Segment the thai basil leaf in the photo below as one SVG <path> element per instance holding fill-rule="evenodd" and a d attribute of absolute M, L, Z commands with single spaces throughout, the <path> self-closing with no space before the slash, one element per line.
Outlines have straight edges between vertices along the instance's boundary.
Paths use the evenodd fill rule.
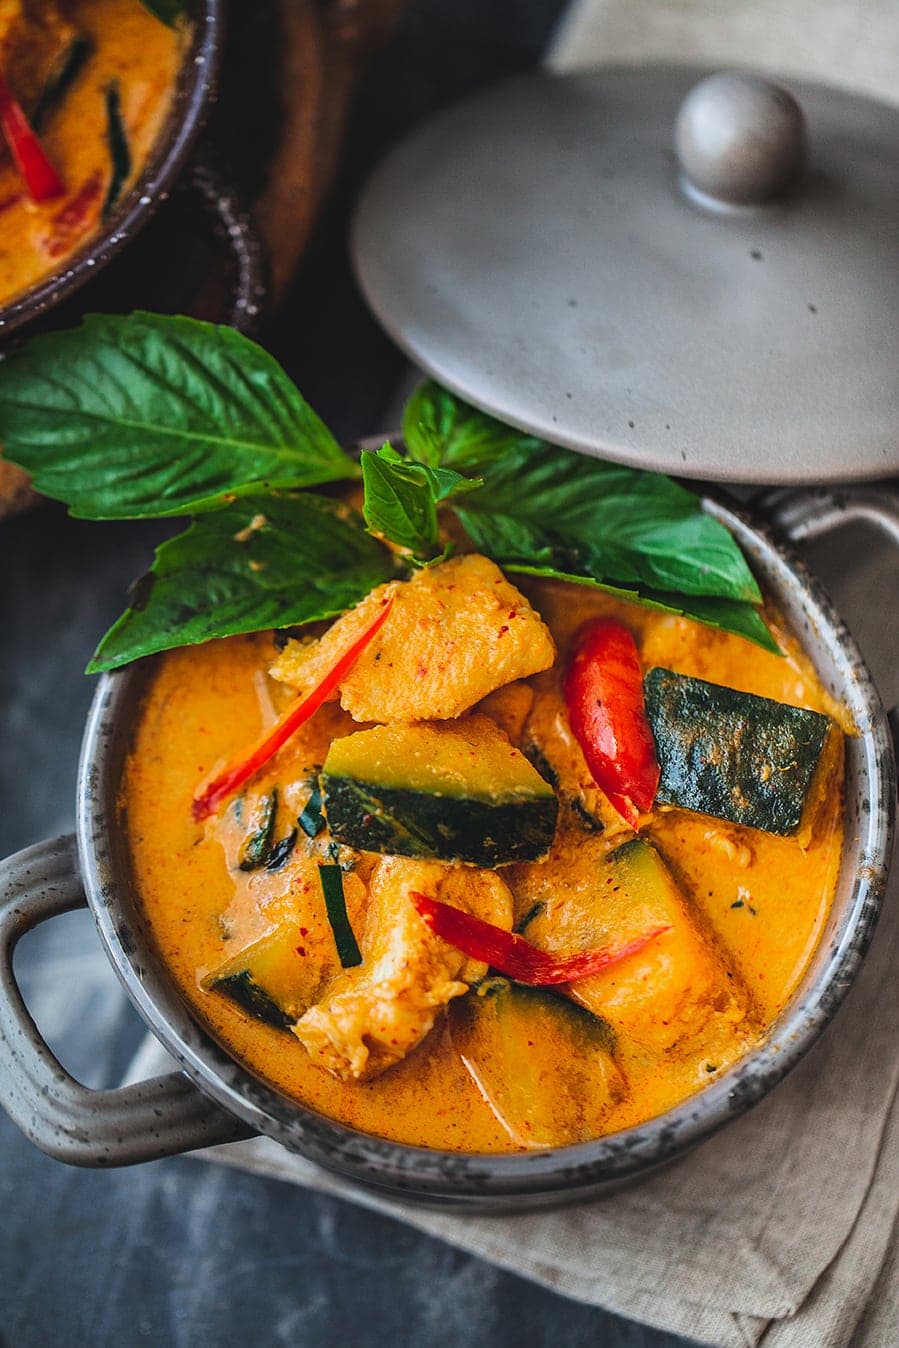
<path fill-rule="evenodd" d="M 275 872 L 281 869 L 288 861 L 295 847 L 298 835 L 298 830 L 295 826 L 288 834 L 273 845 L 265 865 L 266 871 Z"/>
<path fill-rule="evenodd" d="M 281 488 L 309 486 L 358 476 L 358 467 L 343 451 L 276 361 L 263 348 L 229 328 L 182 317 L 137 313 L 126 316 L 90 315 L 79 329 L 41 335 L 0 363 L 0 438 L 6 457 L 27 470 L 39 491 L 68 503 L 72 514 L 81 518 L 114 519 L 176 515 L 218 508 L 230 498 Z"/>
<path fill-rule="evenodd" d="M 443 466 L 477 473 L 482 465 L 493 461 L 515 446 L 525 443 L 535 445 L 543 443 L 477 410 L 434 382 L 426 382 L 413 393 L 406 404 L 403 417 L 403 437 L 411 457 L 432 467 Z"/>
<path fill-rule="evenodd" d="M 133 604 L 105 635 L 87 671 L 112 669 L 150 653 L 224 636 L 332 618 L 361 600 L 372 588 L 395 575 L 395 560 L 387 549 L 365 532 L 360 517 L 340 503 L 312 494 L 243 498 L 218 511 L 200 516 L 185 532 L 159 546 L 151 572 L 138 585 Z"/>
<path fill-rule="evenodd" d="M 713 628 L 745 637 L 766 650 L 778 655 L 782 653 L 757 607 L 750 603 L 711 597 L 699 597 L 667 593 L 644 588 L 630 589 L 598 581 L 590 577 L 557 569 L 552 566 L 535 566 L 520 564 L 510 564 L 505 568 L 510 572 L 566 581 L 595 588 L 625 601 L 691 618 Z"/>
<path fill-rule="evenodd" d="M 480 480 L 471 480 L 452 470 L 423 464 L 404 458 L 386 443 L 378 452 L 364 452 L 361 458 L 364 492 L 363 515 L 370 530 L 387 538 L 397 546 L 408 549 L 416 559 L 428 561 L 440 551 L 437 505 L 460 493 L 475 490 L 481 485 Z"/>
<path fill-rule="evenodd" d="M 239 861 L 239 869 L 243 871 L 252 871 L 268 865 L 271 855 L 278 802 L 278 790 L 276 785 L 269 794 L 262 797 L 260 804 L 260 816 L 257 828 L 247 839 L 242 849 Z"/>
<path fill-rule="evenodd" d="M 174 28 L 185 12 L 185 7 L 182 0 L 140 0 L 142 6 L 167 26 Z"/>
<path fill-rule="evenodd" d="M 30 117 L 32 127 L 36 134 L 42 134 L 50 117 L 63 102 L 93 50 L 93 40 L 83 35 L 77 35 L 68 45 L 52 69 Z"/>
<path fill-rule="evenodd" d="M 462 523 L 476 545 L 502 563 L 548 561 L 561 569 L 575 571 L 612 583 L 760 603 L 762 594 L 737 544 L 725 527 L 701 509 L 696 498 L 679 484 L 662 475 L 611 464 L 548 445 L 523 442 L 506 450 L 495 463 L 480 465 L 485 485 L 457 508 Z"/>
<path fill-rule="evenodd" d="M 298 824 L 309 838 L 315 838 L 325 827 L 325 820 L 322 805 L 322 793 L 320 783 L 317 778 L 314 783 L 308 800 L 298 818 Z"/>
<path fill-rule="evenodd" d="M 343 968 L 356 967 L 362 963 L 362 957 L 347 912 L 343 884 L 343 875 L 340 865 L 320 865 L 319 876 L 324 898 L 327 916 L 332 929 L 339 960 Z"/>
<path fill-rule="evenodd" d="M 105 98 L 107 123 L 106 136 L 111 162 L 111 176 L 102 210 L 102 220 L 107 220 L 113 212 L 119 200 L 123 188 L 131 174 L 132 157 L 122 116 L 120 92 L 118 81 L 114 80 L 106 87 Z"/>

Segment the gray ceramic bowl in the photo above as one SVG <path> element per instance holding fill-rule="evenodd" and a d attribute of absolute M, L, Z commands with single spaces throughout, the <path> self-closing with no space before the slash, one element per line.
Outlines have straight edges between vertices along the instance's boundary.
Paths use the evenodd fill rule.
<path fill-rule="evenodd" d="M 833 1015 L 857 973 L 875 925 L 886 879 L 895 809 L 895 761 L 888 720 L 858 649 L 821 588 L 777 531 L 717 496 L 708 496 L 704 506 L 731 529 L 745 549 L 764 588 L 804 643 L 827 690 L 845 704 L 859 732 L 847 742 L 845 849 L 833 909 L 815 956 L 792 1000 L 759 1045 L 717 1081 L 676 1108 L 644 1124 L 593 1142 L 551 1151 L 496 1156 L 442 1152 L 392 1143 L 348 1128 L 287 1099 L 236 1061 L 210 1034 L 182 997 L 151 941 L 143 920 L 116 807 L 117 788 L 150 663 L 100 679 L 86 729 L 79 774 L 77 840 L 71 837 L 37 845 L 0 864 L 0 1090 L 8 1113 L 37 1146 L 63 1161 L 90 1166 L 130 1164 L 260 1132 L 349 1179 L 402 1197 L 460 1208 L 502 1210 L 555 1203 L 617 1186 L 682 1153 L 757 1101 L 795 1065 Z M 168 1076 L 116 1091 L 92 1092 L 75 1082 L 54 1059 L 23 1004 L 12 971 L 12 952 L 21 934 L 47 918 L 86 903 L 91 908 L 105 950 L 132 1002 L 181 1068 Z M 764 504 L 766 515 L 795 541 L 821 533 L 852 516 L 874 519 L 899 539 L 899 494 L 875 487 L 836 491 L 774 493 Z"/>

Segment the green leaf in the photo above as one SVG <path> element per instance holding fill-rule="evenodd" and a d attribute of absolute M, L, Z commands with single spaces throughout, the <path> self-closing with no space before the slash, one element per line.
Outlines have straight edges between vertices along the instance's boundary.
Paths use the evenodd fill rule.
<path fill-rule="evenodd" d="M 535 445 L 543 443 L 475 409 L 434 382 L 425 382 L 413 393 L 405 406 L 403 418 L 403 437 L 411 457 L 432 467 L 441 466 L 478 471 L 483 463 L 491 462 L 511 448 L 524 443 Z"/>
<path fill-rule="evenodd" d="M 440 551 L 437 506 L 458 494 L 475 490 L 481 485 L 481 480 L 471 480 L 452 470 L 433 467 L 404 458 L 388 443 L 381 450 L 364 452 L 361 457 L 364 492 L 363 515 L 370 530 L 387 538 L 398 547 L 408 549 L 417 560 L 429 561 Z"/>
<path fill-rule="evenodd" d="M 417 557 L 430 558 L 437 549 L 438 529 L 436 504 L 432 490 L 422 471 L 405 462 L 389 445 L 385 445 L 380 451 L 362 453 L 361 461 L 364 490 L 363 516 L 369 529 L 388 538 L 399 547 L 407 549 Z"/>
<path fill-rule="evenodd" d="M 131 174 L 132 164 L 132 157 L 122 116 L 119 84 L 117 80 L 112 80 L 105 89 L 105 100 L 107 123 L 106 136 L 111 162 L 111 177 L 102 209 L 102 220 L 107 220 L 114 210 L 119 200 L 123 188 Z"/>
<path fill-rule="evenodd" d="M 216 512 L 200 516 L 185 532 L 160 545 L 151 572 L 139 584 L 132 605 L 105 636 L 88 668 L 88 673 L 115 668 L 150 653 L 230 635 L 331 618 L 340 614 L 397 572 L 389 550 L 366 533 L 358 516 L 342 504 L 309 494 L 244 498 Z"/>
<path fill-rule="evenodd" d="M 738 546 L 724 526 L 702 510 L 695 496 L 667 477 L 593 459 L 559 448 L 526 440 L 506 449 L 494 463 L 480 465 L 485 486 L 469 496 L 458 514 L 477 546 L 484 546 L 492 536 L 499 541 L 501 557 L 490 551 L 497 561 L 545 561 L 615 583 L 761 603 L 761 593 Z"/>
<path fill-rule="evenodd" d="M 62 104 L 81 72 L 94 47 L 93 39 L 79 33 L 73 38 L 53 65 L 45 84 L 30 116 L 31 125 L 36 134 L 42 135 L 49 120 Z"/>
<path fill-rule="evenodd" d="M 687 615 L 716 628 L 737 633 L 772 651 L 779 650 L 757 609 L 763 598 L 739 547 L 725 527 L 702 510 L 696 497 L 672 479 L 579 455 L 514 429 L 470 406 L 432 382 L 421 385 L 406 405 L 403 429 L 410 452 L 436 470 L 445 465 L 481 475 L 483 486 L 454 507 L 473 545 L 509 570 L 591 584 L 627 600 Z"/>
<path fill-rule="evenodd" d="M 630 589 L 599 581 L 584 575 L 559 570 L 551 566 L 513 564 L 505 566 L 510 572 L 580 584 L 603 591 L 628 602 L 690 618 L 719 630 L 742 636 L 770 652 L 781 655 L 781 651 L 758 609 L 751 603 L 724 599 L 686 596 L 645 589 Z"/>
<path fill-rule="evenodd" d="M 332 929 L 339 960 L 343 968 L 357 967 L 362 964 L 362 957 L 348 916 L 343 886 L 343 875 L 339 865 L 320 865 L 319 870 L 319 877 L 324 898 L 327 916 Z"/>
<path fill-rule="evenodd" d="M 167 26 L 175 28 L 185 12 L 185 7 L 181 0 L 140 0 L 141 5 Z"/>
<path fill-rule="evenodd" d="M 267 865 L 271 855 L 278 804 L 278 787 L 273 785 L 271 793 L 262 797 L 260 802 L 258 824 L 254 831 L 246 840 L 240 854 L 239 869 L 243 871 L 253 871 Z"/>
<path fill-rule="evenodd" d="M 230 498 L 276 488 L 304 487 L 358 476 L 358 467 L 342 450 L 275 360 L 258 345 L 229 328 L 182 317 L 137 313 L 127 316 L 90 315 L 79 329 L 45 334 L 0 363 L 0 438 L 6 457 L 27 470 L 39 491 L 66 502 L 75 517 L 113 519 L 175 515 L 217 508 Z"/>

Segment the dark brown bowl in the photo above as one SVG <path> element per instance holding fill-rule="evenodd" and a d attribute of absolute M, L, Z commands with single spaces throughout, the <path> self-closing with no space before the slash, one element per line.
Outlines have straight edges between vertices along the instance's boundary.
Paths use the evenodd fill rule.
<path fill-rule="evenodd" d="M 58 270 L 5 306 L 0 306 L 0 332 L 4 338 L 38 319 L 86 284 L 142 230 L 168 196 L 177 178 L 183 171 L 200 132 L 214 94 L 222 45 L 222 0 L 189 0 L 190 41 L 182 59 L 171 110 L 143 171 L 105 226 L 95 234 Z"/>

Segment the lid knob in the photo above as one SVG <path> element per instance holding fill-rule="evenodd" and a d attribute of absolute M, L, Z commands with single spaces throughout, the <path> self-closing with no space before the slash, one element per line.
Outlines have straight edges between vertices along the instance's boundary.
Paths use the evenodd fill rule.
<path fill-rule="evenodd" d="M 784 193 L 799 181 L 805 164 L 806 144 L 804 113 L 793 96 L 783 88 L 759 76 L 735 72 L 719 72 L 697 83 L 681 103 L 675 126 L 675 149 L 683 175 L 683 186 L 689 195 L 722 206 L 746 206 L 760 204 Z"/>

